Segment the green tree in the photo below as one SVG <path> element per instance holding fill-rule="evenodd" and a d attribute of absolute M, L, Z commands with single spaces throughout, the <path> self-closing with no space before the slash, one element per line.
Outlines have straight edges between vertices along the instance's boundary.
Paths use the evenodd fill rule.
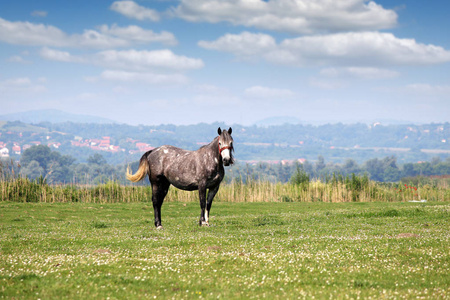
<path fill-rule="evenodd" d="M 433 171 L 433 169 L 431 163 L 427 162 L 424 162 L 420 163 L 414 164 L 414 168 L 417 174 L 421 176 L 427 176 L 432 175 Z"/>
<path fill-rule="evenodd" d="M 20 162 L 23 168 L 25 168 L 33 161 L 37 162 L 37 163 L 43 170 L 44 176 L 47 172 L 47 164 L 51 161 L 52 157 L 51 154 L 51 150 L 49 147 L 42 145 L 38 145 L 29 148 L 24 151 L 20 159 Z M 35 168 L 35 163 L 34 166 Z"/>
<path fill-rule="evenodd" d="M 357 174 L 361 172 L 361 170 L 358 164 L 352 159 L 347 159 L 342 167 L 342 170 L 344 174 L 350 174 L 354 173 Z"/>
<path fill-rule="evenodd" d="M 389 166 L 388 167 L 384 169 L 383 180 L 383 181 L 390 182 L 395 182 L 401 179 L 401 174 L 400 169 Z"/>
<path fill-rule="evenodd" d="M 107 163 L 106 159 L 100 154 L 96 153 L 93 155 L 89 156 L 88 160 L 87 160 L 89 164 L 106 165 Z"/>
<path fill-rule="evenodd" d="M 33 160 L 26 165 L 27 166 L 22 166 L 21 170 L 21 174 L 31 179 L 34 179 L 45 175 L 44 170 L 36 160 Z"/>
<path fill-rule="evenodd" d="M 68 155 L 61 155 L 59 152 L 53 151 L 48 147 L 43 145 L 37 145 L 25 150 L 20 160 L 22 167 L 21 173 L 31 178 L 35 178 L 41 175 L 51 183 L 56 182 L 70 182 L 72 178 L 72 170 L 70 167 L 76 159 Z"/>
<path fill-rule="evenodd" d="M 379 158 L 376 158 L 369 160 L 364 164 L 364 168 L 370 175 L 370 179 L 372 180 L 379 181 L 383 181 L 384 177 L 384 167 L 383 162 L 378 159 Z"/>
<path fill-rule="evenodd" d="M 450 162 L 441 162 L 433 166 L 433 173 L 436 175 L 445 175 L 450 174 Z"/>
<path fill-rule="evenodd" d="M 315 165 L 315 171 L 317 176 L 320 176 L 322 172 L 325 168 L 326 167 L 324 157 L 321 155 L 319 155 L 318 158 L 318 160 Z"/>
<path fill-rule="evenodd" d="M 295 172 L 290 179 L 290 183 L 296 185 L 302 185 L 300 186 L 305 187 L 309 184 L 310 180 L 310 177 L 305 171 L 301 165 L 297 164 L 296 166 L 296 170 Z"/>
<path fill-rule="evenodd" d="M 418 174 L 415 169 L 413 163 L 407 163 L 403 165 L 402 172 L 402 177 L 412 177 L 418 175 Z"/>

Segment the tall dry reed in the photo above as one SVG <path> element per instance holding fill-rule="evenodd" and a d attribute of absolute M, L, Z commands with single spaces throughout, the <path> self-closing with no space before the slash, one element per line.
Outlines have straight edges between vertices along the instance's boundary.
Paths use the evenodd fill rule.
<path fill-rule="evenodd" d="M 352 182 L 338 181 L 328 183 L 317 180 L 299 185 L 288 183 L 276 183 L 253 181 L 247 183 L 235 182 L 228 184 L 222 184 L 214 201 L 229 202 L 371 202 L 416 201 L 424 199 L 430 201 L 450 201 L 450 188 L 446 186 L 434 186 L 426 185 L 417 187 L 400 184 L 385 184 L 369 181 L 361 185 L 356 185 Z M 113 181 L 103 184 L 93 186 L 87 185 L 49 185 L 41 180 L 30 180 L 26 178 L 13 178 L 8 180 L 0 179 L 0 201 L 53 203 L 54 202 L 83 202 L 87 203 L 150 202 L 152 193 L 150 186 L 125 186 Z M 198 191 L 188 192 L 171 187 L 165 201 L 198 202 Z"/>

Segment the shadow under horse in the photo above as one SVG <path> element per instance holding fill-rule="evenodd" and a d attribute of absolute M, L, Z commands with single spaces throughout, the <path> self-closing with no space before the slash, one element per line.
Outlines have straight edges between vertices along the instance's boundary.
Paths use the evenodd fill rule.
<path fill-rule="evenodd" d="M 191 191 L 198 190 L 199 194 L 201 213 L 199 223 L 200 226 L 209 226 L 209 215 L 212 203 L 215 196 L 224 177 L 225 172 L 224 167 L 233 164 L 234 160 L 233 155 L 234 149 L 233 147 L 232 128 L 223 131 L 218 127 L 218 135 L 213 141 L 208 144 L 195 151 L 190 151 L 167 145 L 156 148 L 145 153 L 140 160 L 139 168 L 135 174 L 131 174 L 130 168 L 128 166 L 126 175 L 127 179 L 133 182 L 141 181 L 147 174 L 152 187 L 152 199 L 154 211 L 155 225 L 157 229 L 162 228 L 161 217 L 161 207 L 169 189 L 170 185 L 183 190 Z"/>

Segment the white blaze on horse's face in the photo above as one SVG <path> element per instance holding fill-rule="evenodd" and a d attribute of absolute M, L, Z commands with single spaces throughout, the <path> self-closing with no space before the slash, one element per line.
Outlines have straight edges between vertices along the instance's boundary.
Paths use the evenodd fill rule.
<path fill-rule="evenodd" d="M 230 164 L 231 158 L 231 154 L 230 149 L 224 149 L 221 153 L 222 159 L 223 161 L 225 166 L 228 166 Z"/>

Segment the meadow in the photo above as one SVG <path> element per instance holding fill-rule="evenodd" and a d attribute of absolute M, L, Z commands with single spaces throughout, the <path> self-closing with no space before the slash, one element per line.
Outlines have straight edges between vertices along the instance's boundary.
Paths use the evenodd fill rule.
<path fill-rule="evenodd" d="M 150 202 L 116 203 L 84 203 L 69 201 L 65 203 L 23 202 L 0 201 L 0 299 L 272 299 L 450 299 L 450 255 L 449 251 L 450 203 L 445 201 L 412 202 L 342 202 L 338 203 L 316 202 L 229 202 L 219 200 L 213 204 L 211 227 L 198 227 L 199 204 L 192 201 L 176 201 L 172 199 L 163 205 L 162 213 L 164 230 L 155 230 L 153 224 L 153 210 Z"/>

